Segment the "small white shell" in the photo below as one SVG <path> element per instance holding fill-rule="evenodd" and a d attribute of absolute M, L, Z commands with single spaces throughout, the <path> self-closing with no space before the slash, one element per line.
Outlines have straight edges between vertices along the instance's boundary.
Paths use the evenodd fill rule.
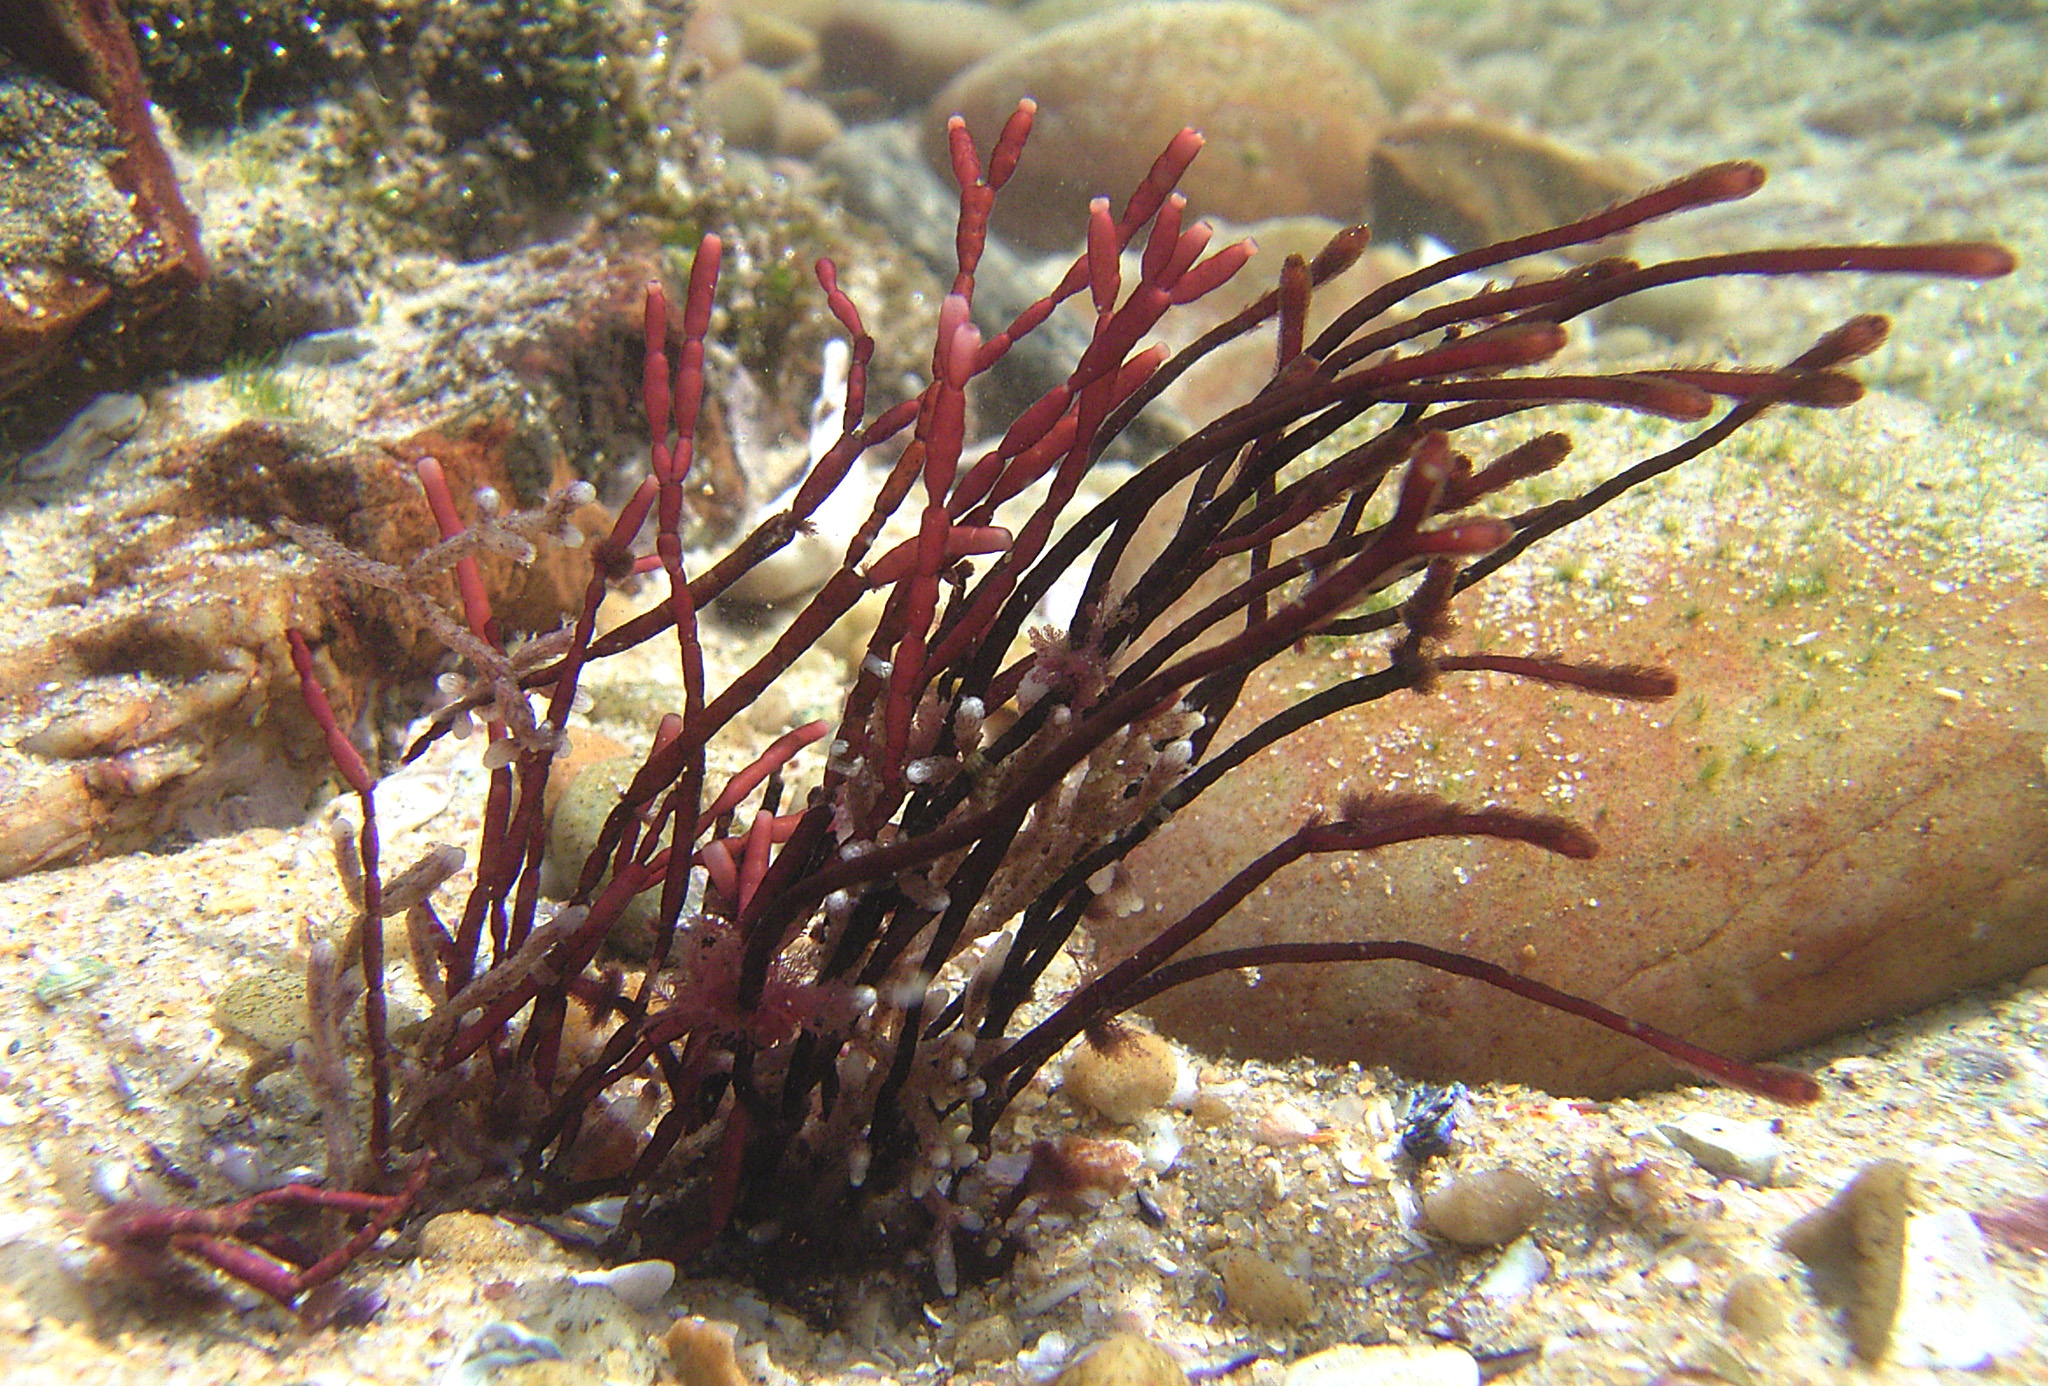
<path fill-rule="evenodd" d="M 647 1311 L 657 1306 L 674 1283 L 676 1271 L 673 1263 L 661 1260 L 644 1260 L 601 1271 L 575 1273 L 571 1278 L 574 1284 L 608 1288 L 620 1299 L 633 1308 Z"/>

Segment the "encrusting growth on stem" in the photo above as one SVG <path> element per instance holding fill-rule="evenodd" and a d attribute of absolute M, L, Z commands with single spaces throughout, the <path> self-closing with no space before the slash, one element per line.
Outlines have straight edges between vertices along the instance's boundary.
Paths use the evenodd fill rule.
<path fill-rule="evenodd" d="M 1191 130 L 1173 140 L 1120 214 L 1093 202 L 1084 250 L 1053 292 L 988 337 L 973 324 L 976 272 L 993 204 L 1023 151 L 1035 109 L 1024 102 L 981 161 L 961 121 L 948 131 L 960 202 L 957 264 L 922 393 L 867 418 L 871 336 L 829 260 L 816 269 L 825 304 L 852 343 L 843 432 L 787 503 L 711 565 L 692 573 L 680 535 L 722 242 L 705 236 L 678 316 L 658 283 L 646 293 L 644 386 L 652 465 L 593 558 L 582 609 L 537 659 L 509 659 L 470 555 L 560 532 L 567 502 L 465 528 L 439 468 L 419 467 L 443 542 L 406 571 L 369 564 L 315 531 L 291 531 L 341 572 L 431 607 L 477 680 L 414 749 L 482 713 L 490 778 L 473 885 L 452 928 L 410 887 L 404 900 L 413 965 L 435 1011 L 402 1049 L 387 1031 L 374 777 L 333 719 L 302 638 L 291 637 L 307 700 L 364 815 L 356 844 L 363 890 L 350 953 L 363 983 L 370 1102 L 360 1187 L 384 1187 L 410 1151 L 433 1152 L 443 1200 L 475 1189 L 549 1208 L 613 1191 L 630 1194 L 616 1248 L 680 1257 L 708 1247 L 735 1223 L 817 1248 L 867 1248 L 906 1209 L 921 1217 L 945 1289 L 952 1242 L 1016 1204 L 983 1163 L 1005 1107 L 1063 1046 L 1171 985 L 1226 968 L 1398 960 L 1457 973 L 1640 1039 L 1697 1072 L 1787 1102 L 1817 1098 L 1811 1077 L 1723 1058 L 1480 960 L 1397 941 L 1337 940 L 1198 953 L 1204 933 L 1265 879 L 1301 860 L 1431 837 L 1498 837 L 1572 859 L 1597 851 L 1584 828 L 1549 815 L 1414 796 L 1353 799 L 1275 845 L 1194 910 L 1023 1026 L 1023 1010 L 1091 908 L 1122 908 L 1119 861 L 1163 822 L 1259 750 L 1336 711 L 1479 669 L 1614 699 L 1670 697 L 1669 673 L 1519 652 L 1447 650 L 1457 593 L 1629 488 L 1708 449 L 1771 406 L 1842 407 L 1861 390 L 1840 368 L 1882 341 L 1883 320 L 1860 317 L 1782 367 L 1542 374 L 1575 317 L 1644 288 L 1706 277 L 1853 272 L 1984 278 L 2012 265 L 1987 244 L 1761 249 L 1646 266 L 1611 257 L 1412 308 L 1417 295 L 1540 253 L 1594 244 L 1656 218 L 1754 192 L 1760 168 L 1720 164 L 1555 230 L 1456 255 L 1381 286 L 1308 337 L 1311 295 L 1364 249 L 1358 227 L 1282 269 L 1277 287 L 1177 355 L 1142 345 L 1162 319 L 1238 274 L 1251 245 L 1212 247 L 1173 188 L 1202 144 Z M 681 693 L 559 909 L 542 904 L 543 796 L 581 676 L 594 663 L 662 637 L 674 639 Z M 755 662 L 720 688 L 707 679 L 699 613 L 804 528 L 864 455 L 897 448 L 839 565 Z M 1472 430 L 1562 402 L 1637 411 L 1699 426 L 1683 440 L 1564 501 L 1506 514 L 1508 488 L 1561 462 L 1569 439 L 1541 431 L 1477 461 L 1460 447 Z M 1267 322 L 1278 322 L 1274 373 L 1261 391 L 1083 506 L 1080 485 L 1111 441 L 1196 360 Z M 707 765 L 706 745 L 871 591 L 882 610 L 836 720 L 791 730 L 722 784 Z M 1062 302 L 1085 293 L 1096 318 L 1090 343 L 1068 377 L 981 449 L 967 446 L 967 391 Z M 1311 634 L 1356 636 L 1394 627 L 1383 666 L 1320 691 L 1226 745 L 1218 729 L 1259 667 Z M 646 892 L 660 899 L 653 961 L 625 977 L 599 960 L 629 901 Z M 661 586 L 661 604 L 600 637 L 595 614 L 609 587 L 637 573 Z M 1066 629 L 1034 628 L 1054 582 L 1082 577 Z M 792 758 L 819 740 L 827 749 L 820 781 L 787 804 Z M 454 568 L 460 618 L 419 591 L 421 577 Z M 612 1102 L 628 1085 L 659 1097 L 649 1108 Z"/>

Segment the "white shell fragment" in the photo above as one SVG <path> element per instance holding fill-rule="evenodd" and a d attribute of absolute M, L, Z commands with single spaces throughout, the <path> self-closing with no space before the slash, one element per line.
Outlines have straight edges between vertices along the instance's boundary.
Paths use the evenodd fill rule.
<path fill-rule="evenodd" d="M 1758 1187 L 1768 1187 L 1776 1181 L 1778 1163 L 1785 1145 L 1766 1123 L 1737 1120 L 1706 1113 L 1688 1113 L 1658 1128 L 1662 1135 L 1708 1173 Z"/>
<path fill-rule="evenodd" d="M 1531 1236 L 1523 1235 L 1509 1245 L 1495 1264 L 1478 1283 L 1476 1290 L 1482 1297 L 1497 1301 L 1511 1301 L 1522 1297 L 1547 1278 L 1550 1269 L 1547 1260 Z"/>
<path fill-rule="evenodd" d="M 676 1271 L 673 1263 L 661 1260 L 643 1260 L 622 1265 L 608 1270 L 576 1273 L 570 1278 L 574 1284 L 607 1288 L 632 1308 L 647 1310 L 654 1308 L 673 1285 Z"/>
<path fill-rule="evenodd" d="M 1141 1116 L 1136 1123 L 1141 1162 L 1145 1168 L 1155 1173 L 1164 1173 L 1177 1163 L 1184 1149 L 1184 1145 L 1173 1117 L 1166 1113 L 1154 1111 Z"/>
<path fill-rule="evenodd" d="M 1254 1126 L 1253 1136 L 1256 1141 L 1278 1148 L 1295 1145 L 1312 1139 L 1318 1132 L 1317 1123 L 1305 1112 L 1291 1103 L 1283 1102 L 1273 1105 L 1260 1115 Z"/>
<path fill-rule="evenodd" d="M 1971 1217 L 1962 1209 L 1951 1207 L 1907 1220 L 1904 1281 L 1891 1340 L 1890 1360 L 1898 1366 L 1978 1369 L 2018 1350 L 2028 1338 L 2028 1317 L 2012 1290 L 1996 1277 L 1987 1258 L 1983 1236 Z"/>

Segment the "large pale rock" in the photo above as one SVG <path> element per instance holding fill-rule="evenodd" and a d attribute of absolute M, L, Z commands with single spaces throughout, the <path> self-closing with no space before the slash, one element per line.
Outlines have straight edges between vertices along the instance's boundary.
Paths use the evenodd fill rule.
<path fill-rule="evenodd" d="M 946 169 L 945 121 L 958 112 L 986 145 L 1025 95 L 1040 103 L 1030 151 L 995 209 L 999 232 L 1036 249 L 1065 249 L 1080 238 L 1091 197 L 1108 194 L 1119 209 L 1166 144 L 1184 125 L 1201 129 L 1209 144 L 1180 185 L 1196 214 L 1211 213 L 1238 221 L 1311 213 L 1354 221 L 1364 205 L 1367 161 L 1388 112 L 1376 85 L 1328 38 L 1261 5 L 1233 3 L 1177 3 L 1120 10 L 1055 28 L 971 67 L 937 94 L 926 113 L 926 153 L 937 168 Z"/>
<path fill-rule="evenodd" d="M 1576 658 L 1665 662 L 1679 674 L 1680 694 L 1665 705 L 1624 704 L 1486 675 L 1448 675 L 1434 694 L 1403 694 L 1326 723 L 1263 753 L 1156 835 L 1131 862 L 1146 910 L 1098 927 L 1106 961 L 1123 955 L 1313 813 L 1335 811 L 1346 791 L 1435 791 L 1455 800 L 1569 813 L 1599 836 L 1600 859 L 1575 863 L 1499 842 L 1452 840 L 1395 847 L 1365 859 L 1320 858 L 1289 867 L 1190 952 L 1281 939 L 1404 938 L 1479 955 L 1708 1045 L 1743 1055 L 1772 1054 L 2048 960 L 2048 785 L 2048 599 L 2041 586 L 2045 453 L 2036 441 L 1935 419 L 1916 406 L 1874 398 L 1845 416 L 1775 420 L 1533 552 L 1465 601 L 1451 650 L 1559 651 Z M 1678 1076 L 1662 1058 L 1612 1034 L 1467 980 L 1384 963 L 1218 975 L 1146 1006 L 1165 1034 L 1233 1054 L 1381 1062 L 1424 1076 L 1523 1081 L 1566 1092 L 1610 1094 Z M 1286 702 L 1380 663 L 1378 654 L 1322 644 L 1277 663 L 1241 704 L 1219 745 Z M 1610 453 L 1640 427 L 1625 423 L 1581 439 L 1581 453 Z"/>

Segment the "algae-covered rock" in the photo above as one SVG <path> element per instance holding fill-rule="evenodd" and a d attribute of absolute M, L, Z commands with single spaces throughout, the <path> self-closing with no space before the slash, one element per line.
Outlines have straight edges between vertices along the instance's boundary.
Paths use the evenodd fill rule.
<path fill-rule="evenodd" d="M 1289 939 L 1407 939 L 1480 956 L 1714 1048 L 1750 1057 L 1784 1051 L 2048 961 L 2048 798 L 2041 759 L 2048 736 L 2048 613 L 2037 536 L 2048 457 L 2039 444 L 1875 397 L 1848 415 L 1771 422 L 1539 548 L 1463 601 L 1449 651 L 1558 652 L 1575 659 L 1664 663 L 1678 674 L 1679 695 L 1667 704 L 1622 703 L 1491 675 L 1447 676 L 1432 694 L 1401 693 L 1332 718 L 1263 752 L 1145 843 L 1128 864 L 1147 909 L 1093 926 L 1110 962 L 1183 914 L 1259 851 L 1351 793 L 1414 791 L 1570 815 L 1599 838 L 1599 859 L 1574 863 L 1506 843 L 1448 840 L 1403 845 L 1361 858 L 1318 857 L 1280 873 L 1200 942 L 1199 951 Z M 1425 1077 L 1517 1081 L 1573 1093 L 1609 1094 L 1680 1076 L 1664 1059 L 1627 1040 L 1469 980 L 1384 964 L 1277 967 L 1204 979 L 1146 1003 L 1161 1032 L 1197 1047 L 1248 1056 L 1385 1063 Z M 1316 642 L 1262 669 L 1216 746 L 1307 693 L 1383 664 L 1371 646 Z M 1580 439 L 1582 455 L 1642 448 L 1650 437 L 1629 427 Z"/>

